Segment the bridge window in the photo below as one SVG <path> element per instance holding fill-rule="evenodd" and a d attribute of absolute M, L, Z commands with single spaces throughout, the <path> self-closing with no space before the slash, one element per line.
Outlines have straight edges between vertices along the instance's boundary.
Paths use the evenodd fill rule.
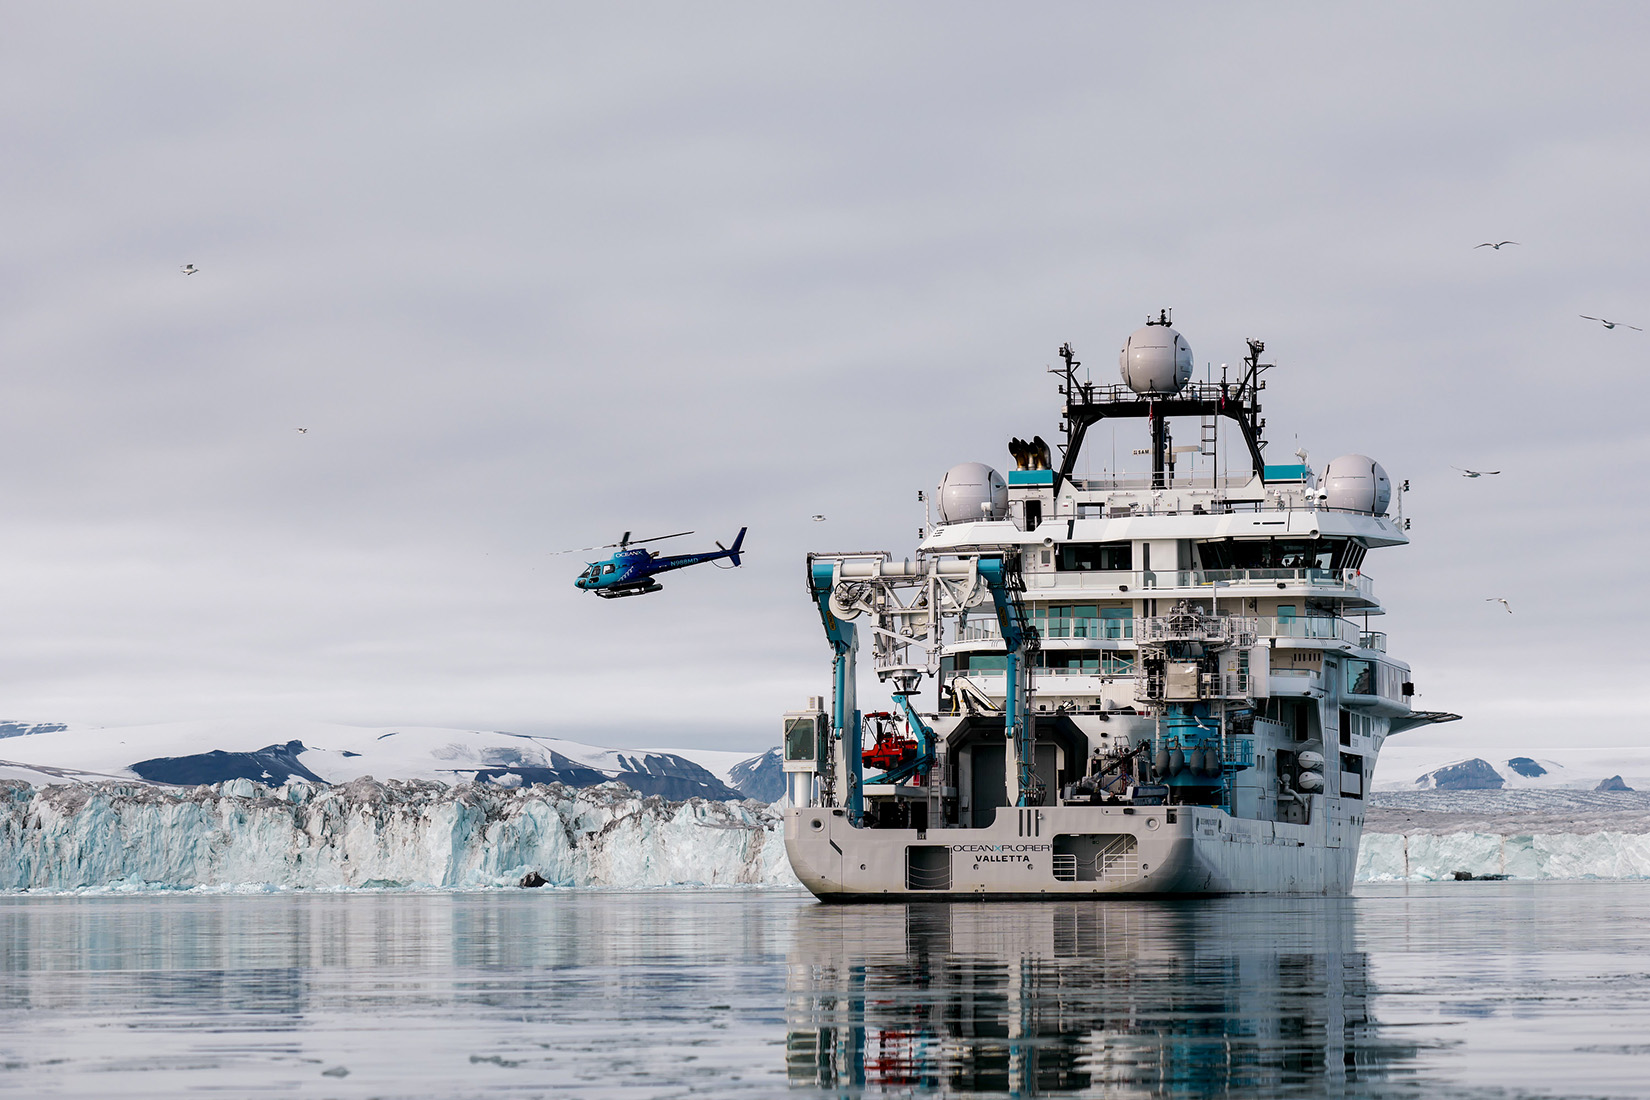
<path fill-rule="evenodd" d="M 1204 541 L 1197 544 L 1203 569 L 1216 570 L 1269 569 L 1331 569 L 1358 568 L 1363 558 L 1366 548 L 1352 540 L 1337 538 L 1309 539 L 1229 539 Z"/>
<path fill-rule="evenodd" d="M 1349 658 L 1344 661 L 1346 673 L 1346 692 L 1350 694 L 1373 695 L 1377 693 L 1375 678 L 1375 662 L 1367 660 Z"/>
<path fill-rule="evenodd" d="M 1132 542 L 1113 542 L 1109 543 L 1067 543 L 1060 546 L 1055 568 L 1060 571 L 1124 571 L 1132 569 Z"/>

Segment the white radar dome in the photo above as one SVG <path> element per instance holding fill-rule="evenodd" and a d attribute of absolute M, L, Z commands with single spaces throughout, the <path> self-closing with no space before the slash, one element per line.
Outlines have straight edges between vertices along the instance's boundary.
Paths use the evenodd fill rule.
<path fill-rule="evenodd" d="M 957 523 L 983 520 L 1000 520 L 1007 516 L 1008 493 L 1005 481 L 997 471 L 982 463 L 971 462 L 957 465 L 947 471 L 939 484 L 938 509 L 942 523 Z"/>
<path fill-rule="evenodd" d="M 1192 353 L 1186 339 L 1166 324 L 1149 324 L 1130 335 L 1119 356 L 1122 379 L 1134 392 L 1145 394 L 1165 394 L 1178 392 L 1190 378 L 1193 367 Z"/>
<path fill-rule="evenodd" d="M 1330 462 L 1325 473 L 1325 504 L 1330 508 L 1381 515 L 1386 513 L 1391 497 L 1391 485 L 1387 473 L 1377 462 L 1365 455 L 1355 454 L 1338 457 Z"/>

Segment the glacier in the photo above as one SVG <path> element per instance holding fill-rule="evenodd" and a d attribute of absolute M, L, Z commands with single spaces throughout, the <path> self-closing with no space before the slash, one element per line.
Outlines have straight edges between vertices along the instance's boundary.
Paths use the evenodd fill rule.
<path fill-rule="evenodd" d="M 388 887 L 480 888 L 518 885 L 530 873 L 561 887 L 798 886 L 785 857 L 780 813 L 765 803 L 696 799 L 673 803 L 614 782 L 580 789 L 557 784 L 510 788 L 489 784 L 446 785 L 425 780 L 376 781 L 367 776 L 333 787 L 294 781 L 275 788 L 241 778 L 209 786 L 173 789 L 135 783 L 83 783 L 37 787 L 13 780 L 0 785 L 0 891 L 55 891 L 226 888 L 329 889 Z"/>
<path fill-rule="evenodd" d="M 361 777 L 335 786 L 295 778 L 279 786 L 242 778 L 188 789 L 121 780 L 36 786 L 19 780 L 0 781 L 0 891 L 75 891 L 406 888 L 475 889 L 517 886 L 531 874 L 553 887 L 635 888 L 685 886 L 799 887 L 784 854 L 782 808 L 762 802 L 693 798 L 675 802 L 612 782 L 582 788 L 559 783 L 520 785 Z M 1359 882 L 1433 881 L 1462 872 L 1526 879 L 1650 878 L 1650 793 L 1499 791 L 1392 794 L 1371 803 L 1356 870 Z"/>
<path fill-rule="evenodd" d="M 1443 833 L 1364 833 L 1355 874 L 1359 882 L 1417 882 L 1450 879 L 1459 871 L 1477 876 L 1506 875 L 1514 879 L 1621 879 L 1650 877 L 1650 834 L 1613 832 L 1512 834 L 1475 832 Z"/>

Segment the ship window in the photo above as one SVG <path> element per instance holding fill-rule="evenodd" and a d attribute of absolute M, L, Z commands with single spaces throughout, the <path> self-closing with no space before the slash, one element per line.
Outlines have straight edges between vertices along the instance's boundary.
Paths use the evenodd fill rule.
<path fill-rule="evenodd" d="M 1365 548 L 1355 542 L 1339 538 L 1314 539 L 1230 539 L 1203 541 L 1198 544 L 1198 554 L 1204 570 L 1283 569 L 1331 569 L 1356 568 L 1361 562 Z"/>
<path fill-rule="evenodd" d="M 816 751 L 816 728 L 814 719 L 786 719 L 784 732 L 785 750 L 785 759 L 797 761 L 814 760 Z"/>
<path fill-rule="evenodd" d="M 1340 756 L 1341 765 L 1340 790 L 1343 797 L 1363 799 L 1364 776 L 1363 769 L 1364 761 L 1361 755 L 1342 752 Z"/>
<path fill-rule="evenodd" d="M 1132 569 L 1132 544 L 1128 542 L 1109 543 L 1067 543 L 1060 546 L 1055 568 L 1061 571 L 1123 571 Z"/>
<path fill-rule="evenodd" d="M 1006 669 L 1006 655 L 996 654 L 970 653 L 956 654 L 960 671 L 970 672 L 991 671 L 1002 671 Z"/>
<path fill-rule="evenodd" d="M 1100 670 L 1101 656 L 1100 651 L 1070 650 L 1061 651 L 1043 651 L 1040 656 L 1043 668 L 1066 670 L 1074 674 L 1081 673 L 1097 674 Z"/>
<path fill-rule="evenodd" d="M 1297 613 L 1297 609 L 1295 605 L 1280 604 L 1277 608 L 1276 617 L 1277 621 L 1281 623 L 1290 622 L 1296 618 Z"/>
<path fill-rule="evenodd" d="M 1351 658 L 1344 661 L 1346 672 L 1346 692 L 1350 694 L 1369 695 L 1376 695 L 1375 672 L 1375 665 L 1373 661 Z"/>

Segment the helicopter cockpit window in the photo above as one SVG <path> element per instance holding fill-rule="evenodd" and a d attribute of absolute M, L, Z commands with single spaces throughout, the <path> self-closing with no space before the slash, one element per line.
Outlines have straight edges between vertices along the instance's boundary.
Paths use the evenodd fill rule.
<path fill-rule="evenodd" d="M 605 574 L 613 574 L 616 570 L 616 565 L 609 563 L 604 565 L 602 571 Z"/>

